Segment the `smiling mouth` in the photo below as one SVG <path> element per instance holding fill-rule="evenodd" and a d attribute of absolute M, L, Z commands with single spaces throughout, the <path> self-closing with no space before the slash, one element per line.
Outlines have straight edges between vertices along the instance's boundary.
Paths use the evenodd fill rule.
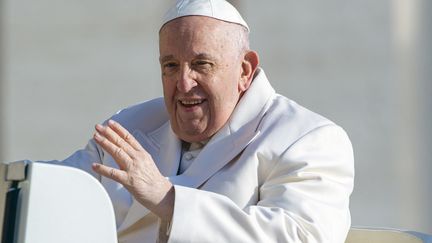
<path fill-rule="evenodd" d="M 201 99 L 197 100 L 179 100 L 179 104 L 180 104 L 185 107 L 190 108 L 196 106 L 197 106 L 205 102 L 205 99 Z"/>

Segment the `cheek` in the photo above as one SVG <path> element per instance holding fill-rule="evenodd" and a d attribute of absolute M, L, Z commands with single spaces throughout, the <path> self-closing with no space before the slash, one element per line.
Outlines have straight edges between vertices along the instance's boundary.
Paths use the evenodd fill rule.
<path fill-rule="evenodd" d="M 174 110 L 175 103 L 174 105 L 174 99 L 176 87 L 172 84 L 172 82 L 165 80 L 164 79 L 162 83 L 163 89 L 163 94 L 166 107 L 169 112 L 170 112 Z"/>
<path fill-rule="evenodd" d="M 229 82 L 221 89 L 222 95 L 222 101 L 231 108 L 232 104 L 236 104 L 239 98 L 239 90 L 238 83 L 236 82 Z"/>
<path fill-rule="evenodd" d="M 162 83 L 163 89 L 163 93 L 166 99 L 172 99 L 175 91 L 175 87 L 174 83 L 169 80 L 165 79 L 163 79 Z"/>
<path fill-rule="evenodd" d="M 213 114 L 213 119 L 220 120 L 224 120 L 228 119 L 235 107 L 237 103 L 239 98 L 239 94 L 236 85 L 227 85 L 219 87 L 218 92 L 214 92 L 212 106 L 213 110 L 211 111 L 215 114 Z"/>

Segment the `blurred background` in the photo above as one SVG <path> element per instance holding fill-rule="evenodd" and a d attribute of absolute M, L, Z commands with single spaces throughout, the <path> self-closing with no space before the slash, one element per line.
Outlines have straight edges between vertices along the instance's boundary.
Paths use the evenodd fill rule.
<path fill-rule="evenodd" d="M 346 129 L 354 146 L 356 162 L 356 181 L 351 203 L 353 226 L 392 227 L 426 232 L 432 235 L 432 126 L 430 121 L 432 117 L 432 0 L 368 0 L 356 1 L 330 0 L 325 1 L 315 0 L 241 1 L 232 1 L 251 27 L 251 46 L 260 53 L 262 66 L 278 92 L 331 119 Z M 22 1 L 0 0 L 0 59 L 0 160 L 5 162 L 23 159 L 62 159 L 83 146 L 92 135 L 94 124 L 104 120 L 121 108 L 162 95 L 158 57 L 158 32 L 161 17 L 171 1 L 153 1 L 77 0 L 73 1 L 57 0 Z"/>

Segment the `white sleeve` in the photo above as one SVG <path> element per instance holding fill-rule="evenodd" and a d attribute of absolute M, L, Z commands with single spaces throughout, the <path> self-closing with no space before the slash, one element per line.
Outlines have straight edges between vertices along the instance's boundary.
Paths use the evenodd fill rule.
<path fill-rule="evenodd" d="M 293 144 L 281 155 L 265 181 L 259 188 L 259 200 L 257 204 L 244 208 L 240 208 L 226 196 L 201 190 L 179 186 L 175 186 L 175 204 L 170 233 L 169 242 L 316 242 L 343 243 L 350 227 L 349 198 L 353 188 L 354 169 L 351 143 L 343 130 L 337 126 L 331 125 L 318 128 L 308 133 Z"/>

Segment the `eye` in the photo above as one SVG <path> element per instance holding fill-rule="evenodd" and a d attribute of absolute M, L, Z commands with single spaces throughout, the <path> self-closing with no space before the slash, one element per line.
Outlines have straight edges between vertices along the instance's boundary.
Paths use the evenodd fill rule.
<path fill-rule="evenodd" d="M 165 68 L 173 68 L 178 66 L 178 64 L 174 62 L 166 62 L 168 63 L 164 63 L 163 66 Z"/>
<path fill-rule="evenodd" d="M 195 62 L 195 65 L 203 66 L 206 65 L 211 65 L 211 63 L 207 61 L 201 60 L 199 60 Z"/>
<path fill-rule="evenodd" d="M 213 63 L 206 60 L 198 60 L 194 61 L 192 65 L 193 65 L 193 67 L 197 70 L 206 71 L 210 71 L 212 69 L 213 65 Z"/>
<path fill-rule="evenodd" d="M 173 61 L 166 61 L 168 62 L 164 62 L 161 64 L 162 74 L 164 76 L 171 75 L 175 74 L 178 70 L 179 64 L 177 62 Z"/>

